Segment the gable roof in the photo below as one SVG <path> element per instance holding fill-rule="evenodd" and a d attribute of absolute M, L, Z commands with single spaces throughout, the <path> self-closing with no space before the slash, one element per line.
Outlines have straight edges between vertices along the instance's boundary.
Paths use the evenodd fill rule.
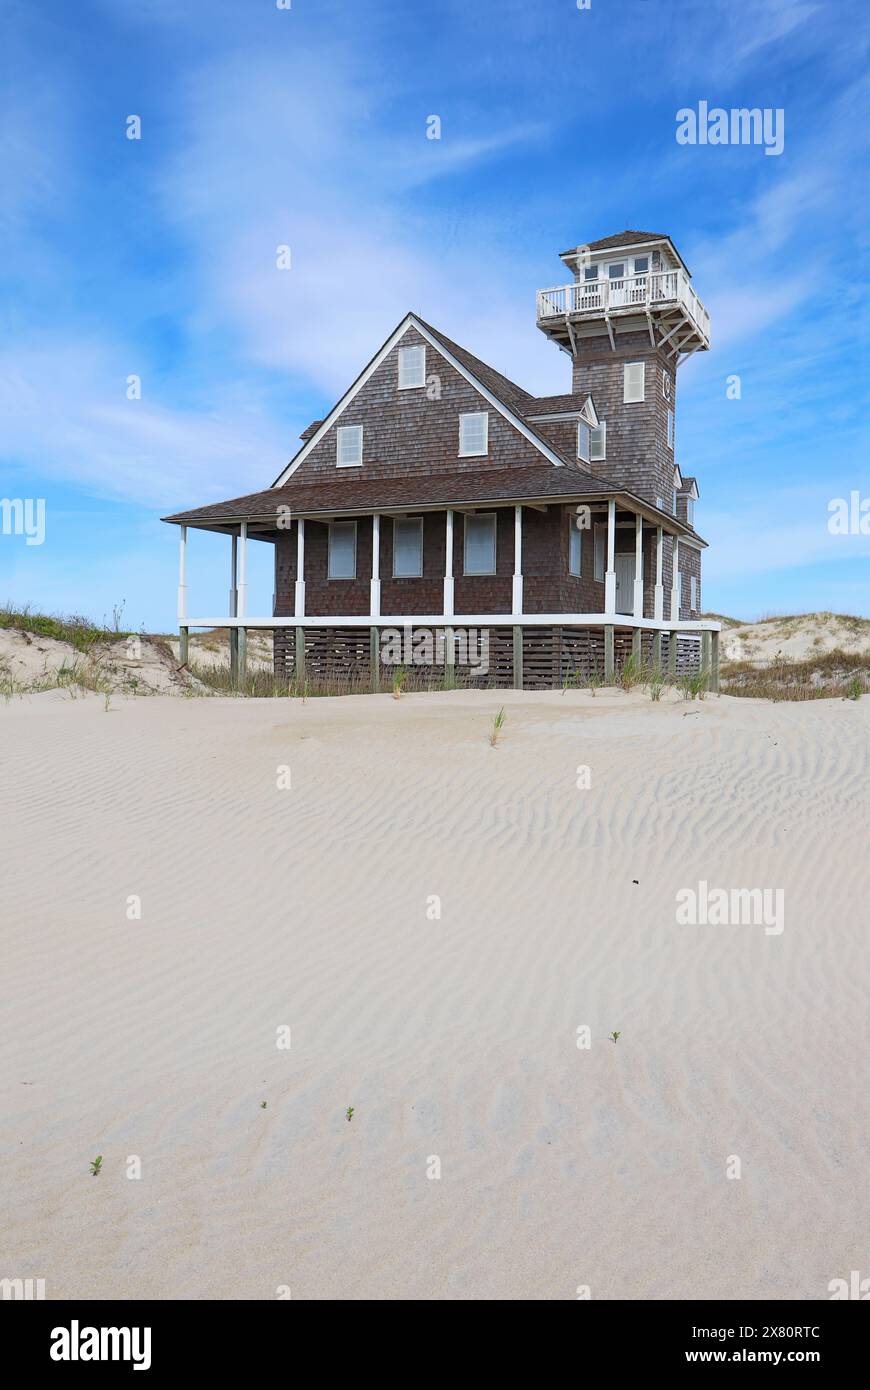
<path fill-rule="evenodd" d="M 349 388 L 312 432 L 304 431 L 309 436 L 272 485 L 282 487 L 296 471 L 408 330 L 413 328 L 438 351 L 555 467 L 576 466 L 576 462 L 564 454 L 527 421 L 526 412 L 532 409 L 535 398 L 500 373 L 432 327 L 410 311 L 392 333 Z"/>

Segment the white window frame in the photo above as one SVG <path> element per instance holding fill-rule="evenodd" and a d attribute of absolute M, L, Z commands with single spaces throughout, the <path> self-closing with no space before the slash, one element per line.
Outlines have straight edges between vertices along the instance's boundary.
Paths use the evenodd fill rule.
<path fill-rule="evenodd" d="M 695 499 L 689 495 L 686 500 L 687 514 L 687 522 L 690 526 L 694 526 L 694 517 Z"/>
<path fill-rule="evenodd" d="M 393 578 L 402 579 L 421 578 L 423 574 L 423 517 L 418 518 L 394 518 L 393 523 Z M 398 551 L 397 544 L 397 531 L 400 526 L 417 528 L 419 539 L 419 567 L 414 573 L 398 573 L 396 565 Z"/>
<path fill-rule="evenodd" d="M 607 526 L 600 523 L 595 523 L 593 529 L 593 577 L 596 582 L 605 582 L 607 561 Z"/>
<path fill-rule="evenodd" d="M 489 413 L 485 411 L 476 411 L 474 412 L 464 412 L 459 414 L 459 457 L 481 457 L 488 454 L 488 427 Z M 483 448 L 463 448 L 463 422 L 472 419 L 477 419 L 482 417 L 484 421 L 483 434 Z"/>
<path fill-rule="evenodd" d="M 632 268 L 634 276 L 648 276 L 650 272 L 650 259 L 649 254 L 641 256 L 636 256 L 632 258 Z M 646 261 L 645 269 L 638 271 L 638 261 Z"/>
<path fill-rule="evenodd" d="M 664 499 L 660 496 L 656 498 L 656 505 L 660 511 L 665 511 Z"/>
<path fill-rule="evenodd" d="M 358 425 L 336 427 L 336 466 L 341 468 L 362 466 L 363 456 L 363 425 Z M 357 440 L 356 458 L 349 460 L 343 459 L 342 455 L 346 446 L 350 441 L 350 436 L 355 436 Z"/>
<path fill-rule="evenodd" d="M 699 610 L 699 589 L 698 578 L 694 575 L 690 575 L 690 609 L 694 612 Z"/>
<path fill-rule="evenodd" d="M 569 531 L 568 556 L 568 573 L 573 577 L 582 578 L 583 543 L 583 530 L 577 525 L 578 517 L 575 513 L 569 513 L 568 519 Z M 577 569 L 572 567 L 572 547 L 575 542 L 575 534 L 578 551 L 577 558 Z"/>
<path fill-rule="evenodd" d="M 626 363 L 624 365 L 623 403 L 642 403 L 645 399 L 645 362 L 641 361 Z M 640 367 L 640 381 L 639 386 L 640 394 L 630 394 L 631 370 Z"/>
<path fill-rule="evenodd" d="M 465 515 L 463 529 L 463 575 L 475 577 L 496 575 L 497 571 L 497 515 L 495 511 L 485 513 L 469 513 Z M 470 570 L 468 566 L 468 547 L 469 523 L 483 520 L 490 520 L 492 528 L 492 569 L 480 570 Z"/>
<path fill-rule="evenodd" d="M 583 420 L 578 420 L 577 425 L 577 458 L 589 464 L 591 455 L 591 428 L 587 421 Z"/>
<path fill-rule="evenodd" d="M 672 407 L 669 407 L 667 413 L 667 438 L 668 446 L 673 452 L 675 445 L 675 413 Z"/>
<path fill-rule="evenodd" d="M 666 369 L 662 366 L 661 371 L 662 395 L 670 403 L 672 395 L 672 385 L 670 375 Z"/>
<path fill-rule="evenodd" d="M 606 434 L 607 426 L 605 421 L 601 421 L 598 427 L 591 430 L 590 435 L 590 461 L 600 461 L 606 459 Z M 596 453 L 596 434 L 598 437 L 598 445 L 599 451 Z"/>
<path fill-rule="evenodd" d="M 357 579 L 357 523 L 354 519 L 350 521 L 336 522 L 329 523 L 328 536 L 327 577 L 331 580 L 339 580 L 348 581 Z M 350 527 L 353 540 L 353 558 L 352 575 L 333 575 L 332 567 L 333 532 L 336 528 L 346 529 Z"/>
<path fill-rule="evenodd" d="M 398 390 L 418 389 L 426 386 L 426 351 L 425 344 L 413 344 L 398 348 Z M 405 364 L 409 361 L 419 360 L 422 364 L 417 373 L 420 379 L 407 380 L 409 373 Z"/>

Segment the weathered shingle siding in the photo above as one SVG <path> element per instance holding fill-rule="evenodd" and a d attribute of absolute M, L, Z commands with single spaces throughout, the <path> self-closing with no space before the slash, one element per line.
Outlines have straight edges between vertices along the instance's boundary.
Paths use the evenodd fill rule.
<path fill-rule="evenodd" d="M 674 407 L 675 393 L 674 373 L 663 354 L 651 348 L 648 333 L 617 334 L 617 351 L 610 349 L 608 339 L 582 339 L 573 369 L 573 388 L 581 402 L 589 393 L 593 396 L 599 418 L 606 423 L 606 459 L 591 464 L 592 471 L 613 479 L 653 503 L 661 496 L 667 502 L 671 494 L 675 454 L 667 443 L 667 410 Z M 624 403 L 624 364 L 637 361 L 645 362 L 645 398 L 643 402 Z M 662 390 L 663 372 L 671 378 L 671 401 L 666 400 Z"/>
<path fill-rule="evenodd" d="M 497 411 L 446 359 L 410 327 L 292 476 L 300 482 L 338 475 L 346 486 L 350 503 L 355 479 L 371 479 L 410 475 L 416 473 L 474 471 L 546 462 L 539 449 Z M 459 456 L 459 414 L 486 410 L 489 415 L 488 455 L 464 459 Z M 427 387 L 398 390 L 398 348 L 425 344 Z M 363 426 L 363 464 L 357 468 L 336 468 L 336 427 L 352 425 Z"/>

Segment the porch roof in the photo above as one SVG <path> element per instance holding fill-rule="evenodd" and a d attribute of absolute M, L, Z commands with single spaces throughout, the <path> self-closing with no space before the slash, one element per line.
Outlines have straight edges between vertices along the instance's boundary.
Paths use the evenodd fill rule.
<path fill-rule="evenodd" d="M 278 508 L 289 508 L 292 514 L 307 517 L 364 514 L 493 504 L 504 505 L 535 502 L 624 500 L 627 505 L 676 534 L 688 536 L 705 545 L 692 528 L 611 480 L 588 474 L 576 467 L 533 466 L 422 474 L 348 481 L 346 477 L 303 483 L 292 480 L 282 486 L 199 507 L 162 518 L 166 522 L 222 531 L 242 521 L 258 523 L 277 529 Z"/>

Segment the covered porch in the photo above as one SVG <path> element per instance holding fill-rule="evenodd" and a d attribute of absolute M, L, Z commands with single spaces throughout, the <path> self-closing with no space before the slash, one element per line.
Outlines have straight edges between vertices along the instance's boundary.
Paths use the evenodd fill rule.
<path fill-rule="evenodd" d="M 553 652 L 587 633 L 587 650 L 600 652 L 603 680 L 612 681 L 627 645 L 640 661 L 677 673 L 681 638 L 693 638 L 712 689 L 718 688 L 719 625 L 688 612 L 680 591 L 680 550 L 689 528 L 643 499 L 626 492 L 606 494 L 572 470 L 549 471 L 541 488 L 542 470 L 535 470 L 539 488 L 524 498 L 495 496 L 462 499 L 414 501 L 424 487 L 410 483 L 409 501 L 372 507 L 323 507 L 321 500 L 290 489 L 272 489 L 265 506 L 262 493 L 214 508 L 166 519 L 179 524 L 180 545 L 178 603 L 181 660 L 186 663 L 191 629 L 229 628 L 234 678 L 245 679 L 248 630 L 265 628 L 275 633 L 275 649 L 301 678 L 317 642 L 342 633 L 347 648 L 361 651 L 367 637 L 374 688 L 381 678 L 377 652 L 384 628 L 441 632 L 449 664 L 457 630 L 491 631 L 500 651 L 510 639 L 512 684 L 523 687 L 532 651 L 542 652 L 551 632 Z M 229 536 L 229 612 L 191 613 L 188 604 L 187 544 L 189 526 Z M 272 612 L 251 612 L 248 599 L 248 541 L 272 542 L 276 555 Z M 397 548 L 419 527 L 419 573 L 397 565 Z M 339 534 L 352 562 L 346 570 L 333 573 L 333 538 Z M 481 563 L 487 529 L 492 536 L 492 560 Z M 563 658 L 554 656 L 552 666 L 561 670 Z"/>

